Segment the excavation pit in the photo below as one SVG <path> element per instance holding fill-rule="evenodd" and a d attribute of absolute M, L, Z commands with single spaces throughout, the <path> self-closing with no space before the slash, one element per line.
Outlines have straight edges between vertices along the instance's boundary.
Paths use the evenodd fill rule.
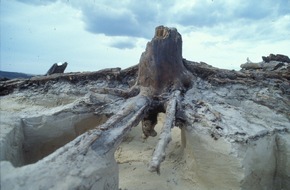
<path fill-rule="evenodd" d="M 39 116 L 21 119 L 20 124 L 11 131 L 11 135 L 8 135 L 2 145 L 4 152 L 3 152 L 6 157 L 5 161 L 6 160 L 10 161 L 14 166 L 18 167 L 34 163 L 52 153 L 57 149 L 63 146 L 85 132 L 96 127 L 107 121 L 108 117 L 105 115 L 101 115 L 97 116 L 92 114 L 82 114 L 62 113 L 58 115 L 43 116 Z"/>

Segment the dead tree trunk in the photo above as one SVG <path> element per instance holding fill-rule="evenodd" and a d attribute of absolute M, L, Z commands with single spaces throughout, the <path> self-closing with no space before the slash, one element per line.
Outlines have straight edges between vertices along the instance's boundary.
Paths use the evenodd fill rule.
<path fill-rule="evenodd" d="M 162 26 L 160 26 L 155 29 L 155 35 L 151 42 L 148 42 L 145 53 L 144 51 L 141 56 L 139 64 L 139 69 L 138 74 L 137 85 L 143 88 L 144 93 L 150 96 L 155 95 L 160 95 L 164 93 L 169 93 L 175 90 L 182 90 L 186 88 L 191 84 L 192 80 L 192 74 L 187 71 L 183 64 L 182 53 L 182 40 L 181 36 L 175 28 L 169 28 Z"/>

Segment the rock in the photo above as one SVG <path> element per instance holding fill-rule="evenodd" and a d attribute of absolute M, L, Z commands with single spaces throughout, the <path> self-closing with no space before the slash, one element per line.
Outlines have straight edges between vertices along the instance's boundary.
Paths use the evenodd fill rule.
<path fill-rule="evenodd" d="M 49 70 L 47 71 L 46 75 L 50 75 L 58 73 L 64 73 L 64 72 L 66 68 L 68 63 L 66 62 L 65 62 L 61 64 L 57 63 L 53 64 Z"/>
<path fill-rule="evenodd" d="M 243 69 L 248 70 L 262 69 L 263 68 L 261 63 L 256 63 L 249 62 L 245 63 L 239 66 Z"/>
<path fill-rule="evenodd" d="M 4 77 L 0 77 L 0 81 L 6 81 L 11 79 Z"/>
<path fill-rule="evenodd" d="M 289 108 L 289 104 L 285 104 L 285 110 L 284 114 L 274 111 L 279 107 L 273 108 L 271 98 L 275 99 L 272 94 L 276 91 L 275 87 L 259 88 L 253 88 L 246 85 L 236 85 L 220 87 L 214 87 L 200 81 L 200 86 L 190 90 L 185 97 L 188 97 L 186 106 L 193 108 L 191 109 L 185 109 L 187 121 L 195 121 L 186 125 L 183 129 L 185 148 L 185 155 L 187 166 L 193 173 L 191 177 L 197 177 L 205 189 L 288 189 L 290 180 L 290 137 Z M 205 103 L 196 103 L 201 100 Z M 272 100 L 276 102 L 273 106 L 277 106 L 277 101 Z M 191 113 L 201 113 L 194 115 Z"/>
<path fill-rule="evenodd" d="M 289 57 L 285 55 L 279 54 L 273 55 L 275 54 L 271 54 L 268 56 L 262 56 L 263 61 L 267 63 L 271 61 L 276 61 L 281 62 L 290 63 L 290 61 Z"/>
<path fill-rule="evenodd" d="M 242 64 L 241 65 L 240 67 L 244 70 L 256 70 L 261 69 L 265 71 L 284 70 L 286 70 L 290 68 L 290 60 L 288 56 L 283 55 L 279 54 L 275 55 L 273 54 L 268 55 L 270 56 L 262 56 L 263 62 L 255 63 L 251 62 L 248 58 L 246 63 Z"/>

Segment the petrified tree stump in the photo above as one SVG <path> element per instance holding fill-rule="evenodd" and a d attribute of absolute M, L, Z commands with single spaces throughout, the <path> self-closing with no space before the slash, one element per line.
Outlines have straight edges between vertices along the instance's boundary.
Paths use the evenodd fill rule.
<path fill-rule="evenodd" d="M 151 42 L 148 42 L 145 53 L 144 51 L 141 56 L 139 64 L 138 76 L 136 85 L 141 87 L 141 93 L 147 96 L 155 98 L 158 97 L 169 97 L 169 94 L 174 92 L 176 90 L 182 91 L 190 85 L 192 81 L 193 75 L 187 71 L 183 64 L 182 57 L 182 39 L 180 35 L 175 28 L 169 28 L 162 26 L 160 26 L 155 29 L 155 35 Z M 152 104 L 151 108 L 145 117 L 142 122 L 142 127 L 145 138 L 149 136 L 157 136 L 154 128 L 156 124 L 158 112 L 165 112 L 164 101 L 159 101 Z"/>
<path fill-rule="evenodd" d="M 182 38 L 175 28 L 171 28 L 160 26 L 155 29 L 155 35 L 151 41 L 147 43 L 146 51 L 142 53 L 138 67 L 139 67 L 137 81 L 133 88 L 129 92 L 125 93 L 122 91 L 117 91 L 114 89 L 99 89 L 99 92 L 112 92 L 112 94 L 123 96 L 128 94 L 133 95 L 132 90 L 138 88 L 140 92 L 127 107 L 122 113 L 118 114 L 116 119 L 113 121 L 115 122 L 132 112 L 134 106 L 132 105 L 135 101 L 139 101 L 140 97 L 147 97 L 149 102 L 147 108 L 147 110 L 142 117 L 142 127 L 145 139 L 149 136 L 156 136 L 156 133 L 154 129 L 157 119 L 158 112 L 165 112 L 169 117 L 166 118 L 165 124 L 162 130 L 162 135 L 153 156 L 153 158 L 149 165 L 149 171 L 160 173 L 160 164 L 165 158 L 165 149 L 171 138 L 170 130 L 175 124 L 175 117 L 176 107 L 181 96 L 181 92 L 186 90 L 191 84 L 193 76 L 184 66 L 182 56 Z M 175 101 L 168 101 L 173 98 Z"/>
<path fill-rule="evenodd" d="M 1 189 L 107 189 L 118 190 L 118 168 L 114 158 L 114 152 L 131 128 L 142 122 L 142 127 L 145 138 L 158 135 L 154 130 L 158 113 L 165 112 L 166 116 L 159 138 L 158 142 L 149 165 L 149 171 L 160 173 L 160 164 L 165 158 L 165 149 L 171 139 L 171 128 L 176 125 L 183 126 L 183 136 L 190 140 L 184 142 L 190 156 L 187 165 L 194 168 L 205 182 L 205 186 L 209 189 L 215 189 L 235 188 L 248 189 L 253 185 L 258 188 L 263 186 L 286 188 L 289 184 L 289 170 L 285 170 L 289 164 L 289 127 L 289 82 L 290 78 L 289 63 L 286 70 L 243 72 L 215 68 L 203 63 L 190 62 L 182 58 L 182 41 L 181 36 L 176 29 L 160 26 L 155 29 L 155 36 L 147 45 L 146 50 L 141 56 L 139 65 L 126 70 L 114 69 L 108 69 L 92 73 L 81 73 L 56 75 L 37 77 L 27 80 L 14 80 L 0 83 L 1 96 L 26 89 L 37 90 L 45 94 L 58 81 L 71 85 L 71 89 L 81 89 L 82 93 L 87 90 L 84 97 L 78 97 L 77 101 L 57 109 L 49 109 L 45 114 L 42 107 L 31 120 L 36 122 L 30 122 L 26 127 L 22 111 L 18 119 L 23 127 L 31 129 L 44 127 L 45 120 L 42 115 L 46 114 L 52 117 L 50 125 L 58 120 L 72 120 L 84 114 L 93 113 L 97 115 L 104 115 L 109 118 L 106 122 L 81 135 L 45 158 L 33 164 L 15 168 L 7 162 L 1 162 L 1 180 Z M 254 166 L 254 160 L 260 159 L 265 156 L 271 159 L 271 163 L 277 163 L 269 173 L 262 164 Z M 116 83 L 130 83 L 135 81 L 135 85 L 124 88 L 106 88 L 93 82 L 97 81 L 119 87 Z M 208 167 L 211 162 L 210 157 L 217 159 L 216 167 Z M 217 185 L 211 179 L 217 179 L 222 182 Z M 269 146 L 272 152 L 277 152 L 276 158 L 268 150 Z M 224 169 L 228 175 L 218 176 Z M 224 158 L 230 160 L 230 166 L 225 163 Z M 5 124 L 17 120 L 11 116 L 11 120 Z M 265 114 L 262 120 L 258 113 Z M 215 147 L 215 142 L 223 146 Z M 252 154 L 256 149 L 260 154 Z M 267 146 L 262 143 L 271 142 Z M 260 176 L 268 178 L 260 180 Z M 236 175 L 231 175 L 234 170 Z M 255 171 L 250 170 L 255 167 Z"/>
<path fill-rule="evenodd" d="M 61 187 L 61 181 L 57 182 L 55 176 L 59 176 L 60 173 L 70 173 L 68 170 L 74 165 L 79 165 L 82 161 L 91 162 L 91 157 L 107 157 L 112 161 L 112 154 L 117 146 L 120 144 L 123 138 L 128 132 L 133 127 L 143 120 L 144 125 L 143 130 L 145 137 L 151 136 L 155 136 L 154 129 L 159 112 L 166 112 L 167 116 L 164 126 L 161 133 L 161 137 L 154 153 L 153 158 L 149 165 L 149 171 L 160 173 L 160 164 L 165 158 L 165 149 L 171 138 L 170 130 L 175 124 L 175 116 L 176 108 L 182 92 L 190 85 L 193 75 L 184 67 L 182 57 L 182 41 L 181 36 L 175 28 L 169 28 L 161 26 L 156 28 L 156 33 L 152 41 L 147 44 L 146 50 L 142 55 L 140 59 L 137 83 L 128 91 L 117 89 L 104 88 L 92 89 L 93 93 L 102 93 L 116 95 L 122 98 L 129 98 L 126 102 L 115 115 L 109 118 L 108 121 L 92 130 L 85 133 L 42 161 L 36 163 L 34 168 L 38 168 L 33 175 L 40 176 L 39 172 L 44 173 L 45 168 L 54 168 L 54 173 L 52 177 L 57 187 Z M 91 188 L 117 189 L 118 183 L 115 175 L 112 182 L 108 182 L 98 179 L 89 183 Z M 54 159 L 61 160 L 72 160 L 65 168 L 55 169 L 53 162 Z M 45 181 L 42 182 L 36 178 L 30 180 L 30 185 L 35 184 L 37 188 L 43 185 L 48 189 L 53 187 Z M 3 186 L 12 189 L 14 188 L 8 180 L 13 178 L 13 175 L 9 175 Z M 68 187 L 73 188 L 79 187 L 84 188 L 88 188 L 78 183 L 68 184 Z M 22 175 L 27 175 L 27 171 L 33 170 L 33 167 L 26 166 L 27 170 L 21 170 Z M 79 178 L 80 181 L 92 180 L 91 176 L 90 178 L 84 177 Z M 11 170 L 11 166 L 3 164 L 3 167 L 7 170 Z M 95 114 L 99 114 L 104 109 L 97 109 Z M 28 182 L 24 188 L 29 188 Z M 94 106 L 95 104 L 90 102 L 89 105 Z M 74 80 L 70 76 L 68 80 Z M 72 109 L 76 109 L 75 105 Z"/>
<path fill-rule="evenodd" d="M 192 74 L 187 71 L 183 64 L 182 55 L 182 39 L 180 35 L 175 28 L 169 28 L 162 26 L 160 26 L 155 29 L 155 35 L 151 42 L 148 42 L 145 53 L 144 51 L 141 56 L 139 64 L 139 69 L 138 74 L 137 85 L 146 88 L 145 93 L 148 95 L 160 95 L 163 93 L 167 93 L 171 92 L 175 90 L 182 90 L 189 86 L 192 81 Z"/>

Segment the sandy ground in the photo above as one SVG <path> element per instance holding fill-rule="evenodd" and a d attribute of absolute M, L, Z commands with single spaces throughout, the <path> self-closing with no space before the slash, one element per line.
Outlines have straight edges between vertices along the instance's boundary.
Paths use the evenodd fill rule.
<path fill-rule="evenodd" d="M 181 143 L 181 130 L 175 126 L 172 131 L 172 140 L 167 148 L 166 159 L 161 166 L 161 175 L 149 172 L 147 168 L 153 152 L 158 140 L 158 138 L 162 125 L 164 115 L 163 114 L 158 117 L 158 124 L 155 129 L 158 133 L 158 137 L 150 137 L 145 140 L 142 137 L 142 133 L 141 126 L 139 125 L 133 129 L 120 146 L 115 153 L 115 157 L 119 165 L 119 179 L 120 177 L 119 185 L 122 190 L 152 190 L 156 189 L 173 190 L 199 189 L 197 185 L 194 181 L 194 179 L 189 179 L 186 174 L 187 169 L 185 161 L 183 158 L 183 149 Z"/>

